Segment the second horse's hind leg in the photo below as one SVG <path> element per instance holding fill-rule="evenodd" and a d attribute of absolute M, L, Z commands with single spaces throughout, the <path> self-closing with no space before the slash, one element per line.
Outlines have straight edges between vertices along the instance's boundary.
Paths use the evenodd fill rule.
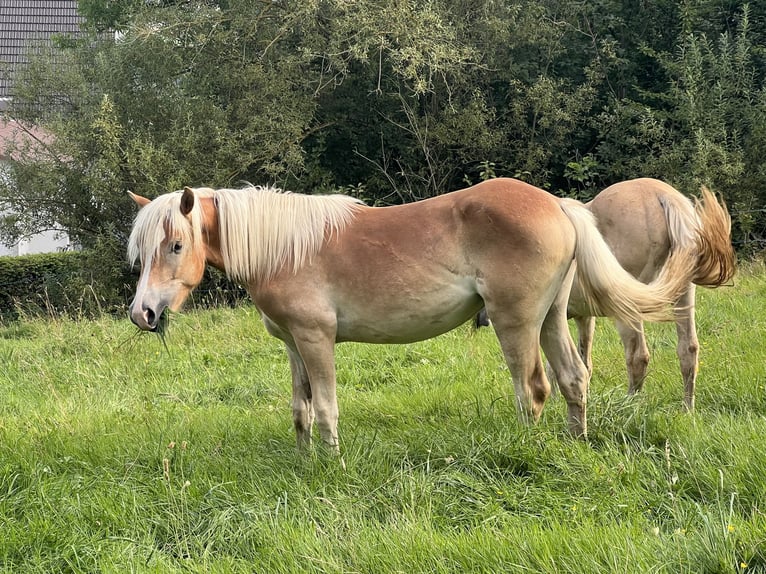
<path fill-rule="evenodd" d="M 642 323 L 635 326 L 619 321 L 614 321 L 623 344 L 624 352 L 629 384 L 628 387 L 628 394 L 632 395 L 640 391 L 643 387 L 650 357 L 649 350 L 647 346 Z"/>
<path fill-rule="evenodd" d="M 689 288 L 679 300 L 676 305 L 676 327 L 678 339 L 677 352 L 684 384 L 684 406 L 687 411 L 693 412 L 695 404 L 695 394 L 698 365 L 699 344 L 696 332 L 695 317 L 695 285 L 691 284 Z"/>

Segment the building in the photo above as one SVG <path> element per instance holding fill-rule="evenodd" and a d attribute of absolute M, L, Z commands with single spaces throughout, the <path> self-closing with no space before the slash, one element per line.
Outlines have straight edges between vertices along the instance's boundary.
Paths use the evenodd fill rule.
<path fill-rule="evenodd" d="M 43 147 L 51 138 L 50 134 L 35 126 L 26 126 L 10 119 L 0 117 L 0 177 L 9 177 L 8 164 L 14 160 L 15 150 L 27 148 L 35 152 L 36 147 Z M 65 250 L 69 248 L 69 238 L 64 234 L 49 231 L 25 238 L 13 245 L 9 246 L 0 243 L 0 256 L 11 255 L 22 255 Z"/>
<path fill-rule="evenodd" d="M 12 150 L 25 145 L 35 145 L 51 136 L 35 126 L 24 126 L 2 115 L 13 97 L 13 75 L 28 62 L 28 51 L 49 41 L 56 34 L 79 34 L 82 19 L 78 12 L 77 0 L 0 0 L 0 177 L 8 177 L 7 164 L 14 160 Z M 10 247 L 0 244 L 0 255 L 19 255 L 68 249 L 69 239 L 52 231 L 27 238 Z"/>
<path fill-rule="evenodd" d="M 0 5 L 0 110 L 4 109 L 13 96 L 13 73 L 27 63 L 28 49 L 50 41 L 52 36 L 60 34 L 79 34 L 82 19 L 79 14 L 77 0 L 1 0 Z"/>

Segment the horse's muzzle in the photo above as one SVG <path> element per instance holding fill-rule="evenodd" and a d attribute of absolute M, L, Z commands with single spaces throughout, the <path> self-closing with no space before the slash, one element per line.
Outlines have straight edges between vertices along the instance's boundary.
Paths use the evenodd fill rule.
<path fill-rule="evenodd" d="M 131 304 L 130 309 L 130 320 L 140 329 L 146 331 L 156 331 L 159 325 L 160 319 L 164 311 L 167 306 L 163 304 L 162 308 L 157 311 L 149 307 L 140 306 L 140 308 L 134 304 Z"/>

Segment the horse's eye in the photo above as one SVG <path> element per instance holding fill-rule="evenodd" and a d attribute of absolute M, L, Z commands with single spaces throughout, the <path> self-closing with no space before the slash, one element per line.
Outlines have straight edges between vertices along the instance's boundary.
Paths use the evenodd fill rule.
<path fill-rule="evenodd" d="M 178 254 L 182 251 L 182 246 L 181 242 L 177 241 L 173 243 L 171 249 L 172 253 L 177 255 Z"/>

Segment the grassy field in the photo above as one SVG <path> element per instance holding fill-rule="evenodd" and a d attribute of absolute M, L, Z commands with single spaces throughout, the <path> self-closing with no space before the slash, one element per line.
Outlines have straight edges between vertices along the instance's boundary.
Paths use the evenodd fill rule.
<path fill-rule="evenodd" d="M 289 405 L 289 372 L 282 344 L 266 335 L 254 307 L 195 312 L 173 317 L 167 351 L 154 335 L 139 336 L 127 319 L 23 321 L 0 326 L 0 573 L 91 572 L 322 572 L 326 573 L 567 572 L 680 572 L 699 573 L 766 572 L 766 272 L 761 267 L 741 274 L 733 288 L 699 292 L 697 313 L 702 356 L 695 415 L 684 414 L 673 325 L 647 327 L 653 356 L 644 394 L 627 399 L 621 346 L 609 321 L 599 321 L 589 404 L 589 441 L 576 441 L 566 436 L 565 403 L 551 400 L 539 425 L 526 429 L 517 422 L 508 373 L 491 330 L 474 332 L 467 326 L 425 343 L 398 346 L 340 345 L 337 350 L 343 464 L 320 449 L 307 457 L 296 452 Z"/>

